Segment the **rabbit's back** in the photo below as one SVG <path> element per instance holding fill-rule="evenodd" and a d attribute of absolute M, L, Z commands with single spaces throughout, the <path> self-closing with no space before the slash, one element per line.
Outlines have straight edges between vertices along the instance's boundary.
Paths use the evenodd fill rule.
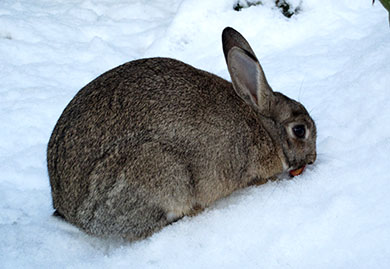
<path fill-rule="evenodd" d="M 155 223 L 162 220 L 162 227 L 174 218 L 186 213 L 199 203 L 203 207 L 247 184 L 240 179 L 249 177 L 251 163 L 260 162 L 253 148 L 255 137 L 262 139 L 263 144 L 273 144 L 264 129 L 252 126 L 261 126 L 256 115 L 235 93 L 230 83 L 216 76 L 173 59 L 161 58 L 153 58 L 129 62 L 103 74 L 80 90 L 63 112 L 54 130 L 48 146 L 48 163 L 54 206 L 66 219 L 92 233 L 123 233 L 122 228 L 136 231 L 135 227 L 149 224 L 128 223 L 132 219 L 141 218 L 137 214 L 149 215 L 149 220 Z M 264 151 L 263 156 L 271 155 Z"/>

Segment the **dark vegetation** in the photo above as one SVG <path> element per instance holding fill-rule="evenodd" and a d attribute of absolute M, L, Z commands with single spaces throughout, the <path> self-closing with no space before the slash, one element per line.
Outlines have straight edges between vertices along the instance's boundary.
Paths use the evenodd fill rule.
<path fill-rule="evenodd" d="M 294 15 L 298 14 L 301 10 L 300 5 L 298 7 L 294 7 L 290 4 L 288 0 L 275 0 L 275 7 L 278 8 L 285 17 L 290 18 Z M 248 8 L 252 6 L 264 5 L 262 1 L 250 0 L 239 0 L 234 4 L 233 9 L 237 11 L 241 11 L 244 8 Z"/>

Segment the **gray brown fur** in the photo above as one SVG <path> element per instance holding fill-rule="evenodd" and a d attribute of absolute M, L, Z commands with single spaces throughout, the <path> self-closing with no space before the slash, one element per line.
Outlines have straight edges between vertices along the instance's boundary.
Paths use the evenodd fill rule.
<path fill-rule="evenodd" d="M 260 88 L 253 98 L 259 97 L 258 103 L 253 103 L 252 97 L 245 96 L 246 89 L 236 89 L 244 82 L 236 76 L 234 65 L 228 62 L 243 56 L 239 50 L 237 55 L 229 55 L 232 48 L 240 48 L 257 62 L 255 55 L 244 44 L 245 39 L 232 28 L 225 28 L 223 36 L 225 55 L 234 85 L 226 80 L 173 59 L 163 58 L 144 59 L 130 62 L 106 72 L 81 89 L 64 110 L 54 129 L 48 145 L 47 160 L 54 207 L 58 214 L 90 234 L 106 237 L 119 237 L 130 241 L 144 238 L 185 215 L 191 215 L 239 189 L 254 183 L 263 182 L 287 171 L 315 161 L 315 125 L 302 105 L 270 89 L 272 97 L 267 97 L 267 107 L 260 107 L 260 99 L 270 93 L 261 93 L 265 90 Z M 290 122 L 304 123 L 311 136 L 304 140 L 289 136 Z M 228 42 L 231 36 L 235 37 L 235 42 Z"/>

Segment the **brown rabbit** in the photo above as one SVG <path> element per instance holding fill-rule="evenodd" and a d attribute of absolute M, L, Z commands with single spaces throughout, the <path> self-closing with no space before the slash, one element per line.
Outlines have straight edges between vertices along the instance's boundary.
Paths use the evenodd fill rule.
<path fill-rule="evenodd" d="M 314 162 L 316 157 L 316 128 L 314 122 L 301 104 L 277 92 L 273 92 L 254 53 L 246 40 L 232 28 L 226 28 L 222 33 L 223 48 L 232 83 L 214 75 L 173 59 L 165 58 L 142 59 L 126 63 L 103 74 L 81 89 L 64 110 L 55 127 L 48 145 L 47 159 L 54 206 L 56 213 L 90 234 L 106 237 L 116 237 L 132 240 L 145 238 L 170 223 L 186 215 L 191 215 L 238 189 L 257 183 L 262 183 L 284 172 L 296 170 Z"/>

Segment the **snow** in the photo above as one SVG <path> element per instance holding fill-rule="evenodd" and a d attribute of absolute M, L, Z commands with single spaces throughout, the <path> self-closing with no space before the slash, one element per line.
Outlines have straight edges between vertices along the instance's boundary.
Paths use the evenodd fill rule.
<path fill-rule="evenodd" d="M 290 1 L 295 6 L 301 5 L 300 13 L 288 20 L 266 0 L 264 6 L 253 6 L 236 13 L 232 7 L 236 1 L 180 0 L 133 1 L 87 0 L 50 1 L 2 0 L 0 4 L 0 268 L 384 268 L 390 267 L 390 177 L 388 171 L 390 164 L 390 32 L 386 10 L 378 3 L 374 6 L 367 0 Z M 318 126 L 318 160 L 300 176 L 238 191 L 197 216 L 180 220 L 145 240 L 133 243 L 108 241 L 88 236 L 73 226 L 52 216 L 51 194 L 46 167 L 46 146 L 52 130 L 63 109 L 80 88 L 100 74 L 124 62 L 144 57 L 159 56 L 173 57 L 229 79 L 221 47 L 221 31 L 226 26 L 233 26 L 248 39 L 257 55 L 273 88 L 301 101 L 311 113 Z"/>

